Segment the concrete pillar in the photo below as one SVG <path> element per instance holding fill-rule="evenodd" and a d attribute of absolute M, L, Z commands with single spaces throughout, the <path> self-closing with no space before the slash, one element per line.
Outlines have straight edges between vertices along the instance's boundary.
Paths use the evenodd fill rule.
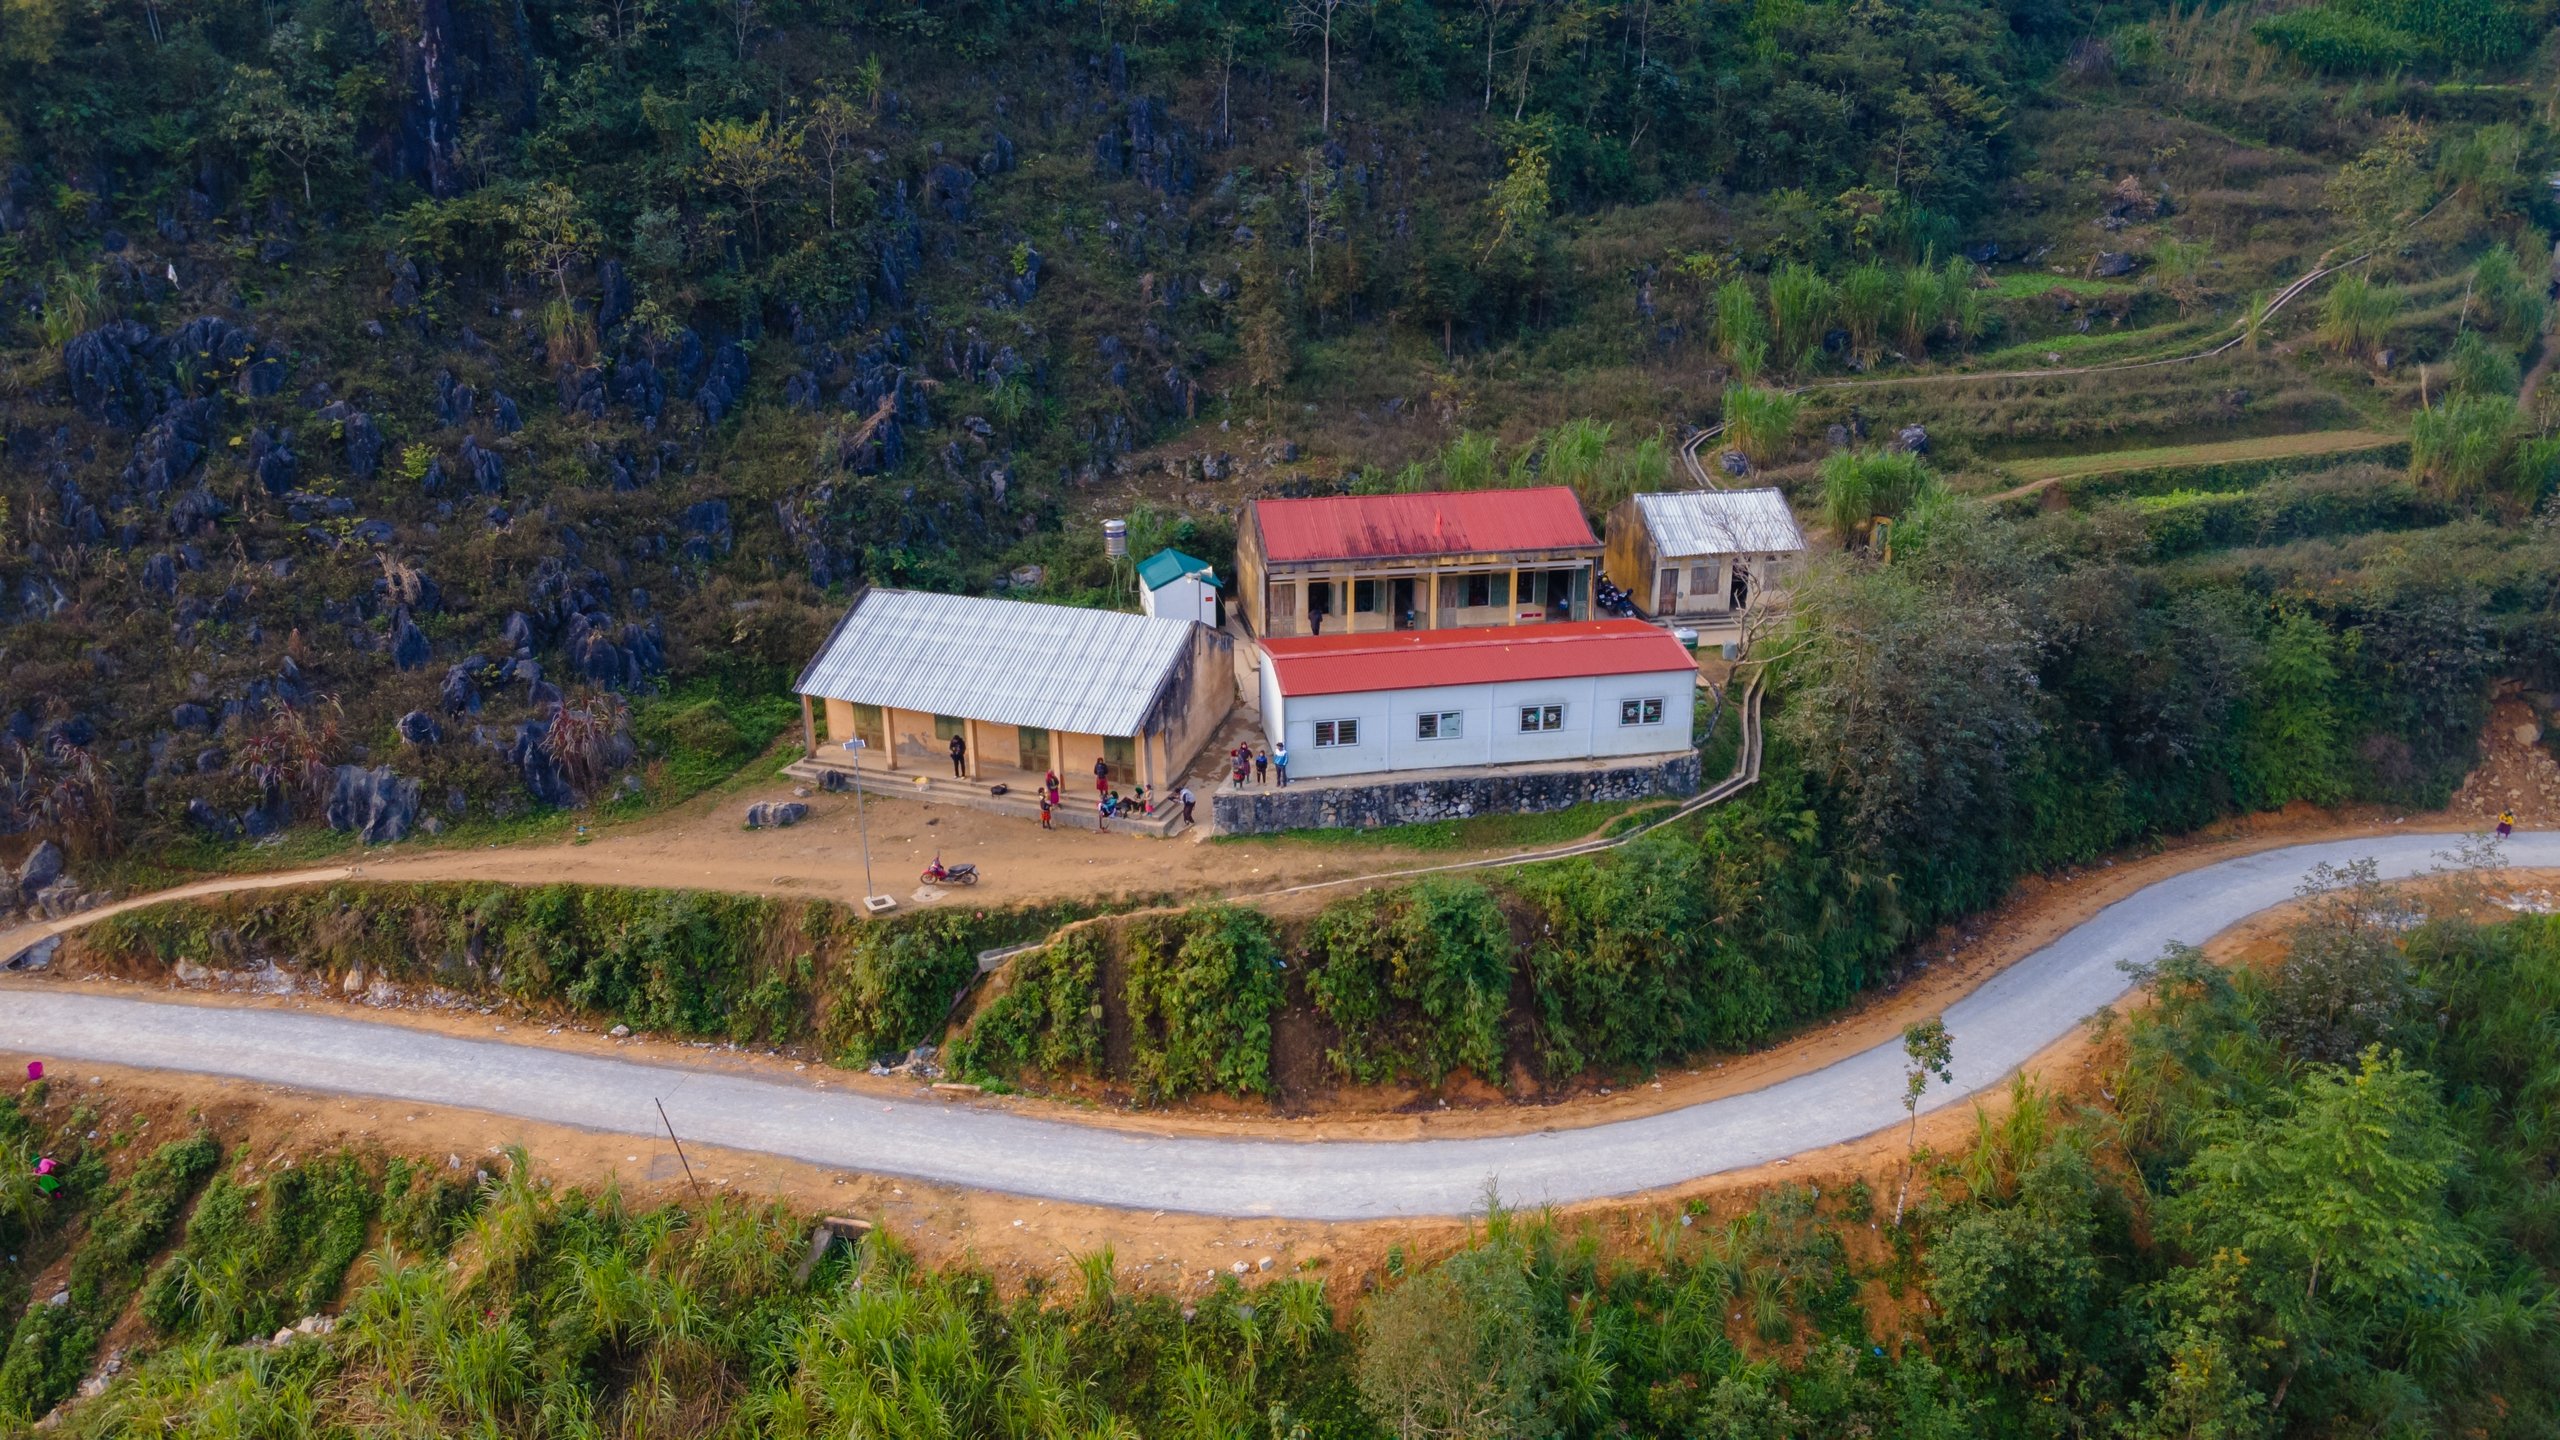
<path fill-rule="evenodd" d="M 1524 603 L 1523 588 L 1521 582 L 1522 571 L 1515 567 L 1511 572 L 1510 599 L 1507 624 L 1518 625 Z"/>
<path fill-rule="evenodd" d="M 979 776 L 981 760 L 978 727 L 975 718 L 963 717 L 962 737 L 966 745 L 964 764 L 967 777 L 975 781 Z"/>
<path fill-rule="evenodd" d="M 1440 591 L 1442 576 L 1440 569 L 1435 568 L 1428 572 L 1427 601 L 1424 621 L 1420 629 L 1437 629 L 1440 610 Z"/>
<path fill-rule="evenodd" d="M 810 758 L 814 758 L 817 746 L 815 735 L 814 709 L 810 697 L 804 693 L 800 698 L 803 715 L 804 747 L 804 755 Z"/>

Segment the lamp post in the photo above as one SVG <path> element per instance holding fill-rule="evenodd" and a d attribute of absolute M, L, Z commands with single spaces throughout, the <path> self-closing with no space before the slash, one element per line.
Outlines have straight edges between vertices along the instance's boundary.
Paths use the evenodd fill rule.
<path fill-rule="evenodd" d="M 867 842 L 867 820 L 864 809 L 862 788 L 860 784 L 860 755 L 867 743 L 858 735 L 843 742 L 843 748 L 851 755 L 854 774 L 854 791 L 856 798 L 858 833 L 860 838 L 865 878 L 864 897 L 867 903 L 873 893 L 871 865 Z"/>

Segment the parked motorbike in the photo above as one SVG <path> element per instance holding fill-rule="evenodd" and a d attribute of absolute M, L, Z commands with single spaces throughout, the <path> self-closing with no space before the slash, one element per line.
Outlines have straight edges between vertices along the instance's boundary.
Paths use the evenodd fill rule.
<path fill-rule="evenodd" d="M 934 884 L 974 885 L 979 879 L 978 867 L 972 862 L 946 866 L 937 853 L 931 866 L 921 873 L 920 879 L 923 883 Z"/>

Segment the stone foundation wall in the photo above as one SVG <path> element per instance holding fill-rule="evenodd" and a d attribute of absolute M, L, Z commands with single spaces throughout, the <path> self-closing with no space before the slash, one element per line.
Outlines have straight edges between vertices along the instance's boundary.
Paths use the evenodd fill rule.
<path fill-rule="evenodd" d="M 1496 813 L 1543 813 L 1592 802 L 1628 801 L 1695 794 L 1700 784 L 1700 758 L 1693 751 L 1586 770 L 1536 770 L 1387 775 L 1370 784 L 1330 783 L 1237 791 L 1222 789 L 1207 797 L 1219 833 L 1253 834 L 1312 828 L 1373 828 Z"/>

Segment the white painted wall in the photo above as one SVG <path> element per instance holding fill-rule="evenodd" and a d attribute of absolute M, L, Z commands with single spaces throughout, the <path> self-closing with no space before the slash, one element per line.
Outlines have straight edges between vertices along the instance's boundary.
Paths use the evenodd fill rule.
<path fill-rule="evenodd" d="M 1218 628 L 1217 589 L 1194 577 L 1187 576 L 1175 580 L 1158 590 L 1141 589 L 1142 611 L 1151 616 L 1197 621 L 1214 629 Z"/>
<path fill-rule="evenodd" d="M 1481 765 L 1664 753 L 1689 747 L 1695 686 L 1694 670 L 1539 681 L 1285 697 L 1278 692 L 1274 668 L 1265 662 L 1261 683 L 1265 737 L 1288 742 L 1293 779 Z M 1518 720 L 1522 706 L 1564 705 L 1564 727 L 1552 732 L 1522 732 Z M 1661 698 L 1664 718 L 1657 725 L 1620 725 L 1621 700 Z M 1317 747 L 1316 723 L 1344 719 L 1360 721 L 1358 745 Z M 1418 739 L 1418 720 L 1424 713 L 1459 713 L 1457 738 Z"/>

